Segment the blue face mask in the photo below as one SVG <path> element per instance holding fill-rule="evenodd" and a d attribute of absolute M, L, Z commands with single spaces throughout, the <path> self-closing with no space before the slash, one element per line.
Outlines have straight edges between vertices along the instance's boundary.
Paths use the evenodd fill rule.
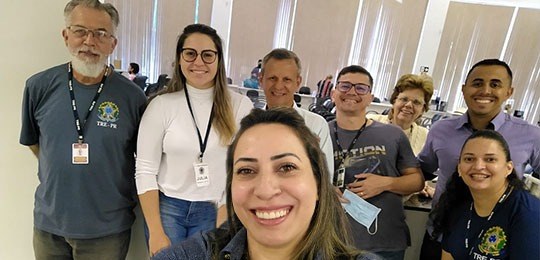
<path fill-rule="evenodd" d="M 347 213 L 354 219 L 359 223 L 366 227 L 367 231 L 370 235 L 374 235 L 377 231 L 377 217 L 381 210 L 381 209 L 371 204 L 349 190 L 345 190 L 342 196 L 350 202 L 348 203 L 341 203 Z M 373 223 L 375 221 L 375 229 L 373 233 L 369 229 Z"/>

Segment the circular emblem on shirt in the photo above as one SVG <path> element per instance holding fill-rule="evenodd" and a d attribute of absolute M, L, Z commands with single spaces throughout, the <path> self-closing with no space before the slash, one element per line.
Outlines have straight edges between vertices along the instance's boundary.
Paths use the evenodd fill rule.
<path fill-rule="evenodd" d="M 103 121 L 108 122 L 116 122 L 119 118 L 119 109 L 117 105 L 112 102 L 107 101 L 100 104 L 98 108 L 98 118 Z"/>
<path fill-rule="evenodd" d="M 505 233 L 503 229 L 499 226 L 495 226 L 488 229 L 483 236 L 481 242 L 478 247 L 481 252 L 485 254 L 489 254 L 493 256 L 497 256 L 501 255 L 501 253 L 505 248 L 507 242 L 507 238 Z"/>

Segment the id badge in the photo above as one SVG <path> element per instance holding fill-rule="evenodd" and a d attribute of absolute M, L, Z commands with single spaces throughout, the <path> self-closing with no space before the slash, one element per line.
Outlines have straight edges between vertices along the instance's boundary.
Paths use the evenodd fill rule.
<path fill-rule="evenodd" d="M 89 162 L 89 148 L 88 143 L 73 143 L 72 146 L 72 164 L 88 164 Z"/>
<path fill-rule="evenodd" d="M 193 163 L 194 172 L 196 181 L 197 187 L 202 187 L 209 186 L 209 166 L 205 163 Z"/>
<path fill-rule="evenodd" d="M 337 170 L 336 173 L 337 177 L 336 181 L 335 186 L 339 188 L 343 188 L 344 186 L 344 181 L 346 169 L 345 169 L 342 164 Z"/>

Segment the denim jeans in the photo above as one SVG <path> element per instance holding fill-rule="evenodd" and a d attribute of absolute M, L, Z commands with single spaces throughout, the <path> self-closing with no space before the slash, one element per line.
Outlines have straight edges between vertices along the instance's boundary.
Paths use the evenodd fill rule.
<path fill-rule="evenodd" d="M 95 259 L 112 260 L 125 259 L 129 248 L 130 240 L 131 230 L 127 230 L 120 233 L 104 237 L 91 239 L 73 239 L 55 235 L 39 229 L 34 228 L 33 241 L 35 259 L 40 260 L 91 260 Z"/>
<path fill-rule="evenodd" d="M 159 194 L 160 208 L 160 214 L 163 227 L 166 234 L 169 238 L 172 244 L 180 242 L 184 240 L 188 237 L 200 231 L 204 232 L 207 231 L 212 230 L 216 227 L 217 209 L 214 202 L 198 201 L 193 202 L 169 197 L 160 192 Z M 145 225 L 145 234 L 148 241 L 148 231 Z"/>

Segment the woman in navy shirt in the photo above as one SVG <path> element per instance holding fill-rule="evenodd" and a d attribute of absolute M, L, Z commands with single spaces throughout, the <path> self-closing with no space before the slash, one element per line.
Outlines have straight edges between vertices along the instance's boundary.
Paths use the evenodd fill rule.
<path fill-rule="evenodd" d="M 540 259 L 540 200 L 524 190 L 522 181 L 516 175 L 507 143 L 499 133 L 491 130 L 481 130 L 473 133 L 466 141 L 462 148 L 457 169 L 448 185 L 446 190 L 437 206 L 433 212 L 435 230 L 434 236 L 443 233 L 442 248 L 442 259 Z"/>

